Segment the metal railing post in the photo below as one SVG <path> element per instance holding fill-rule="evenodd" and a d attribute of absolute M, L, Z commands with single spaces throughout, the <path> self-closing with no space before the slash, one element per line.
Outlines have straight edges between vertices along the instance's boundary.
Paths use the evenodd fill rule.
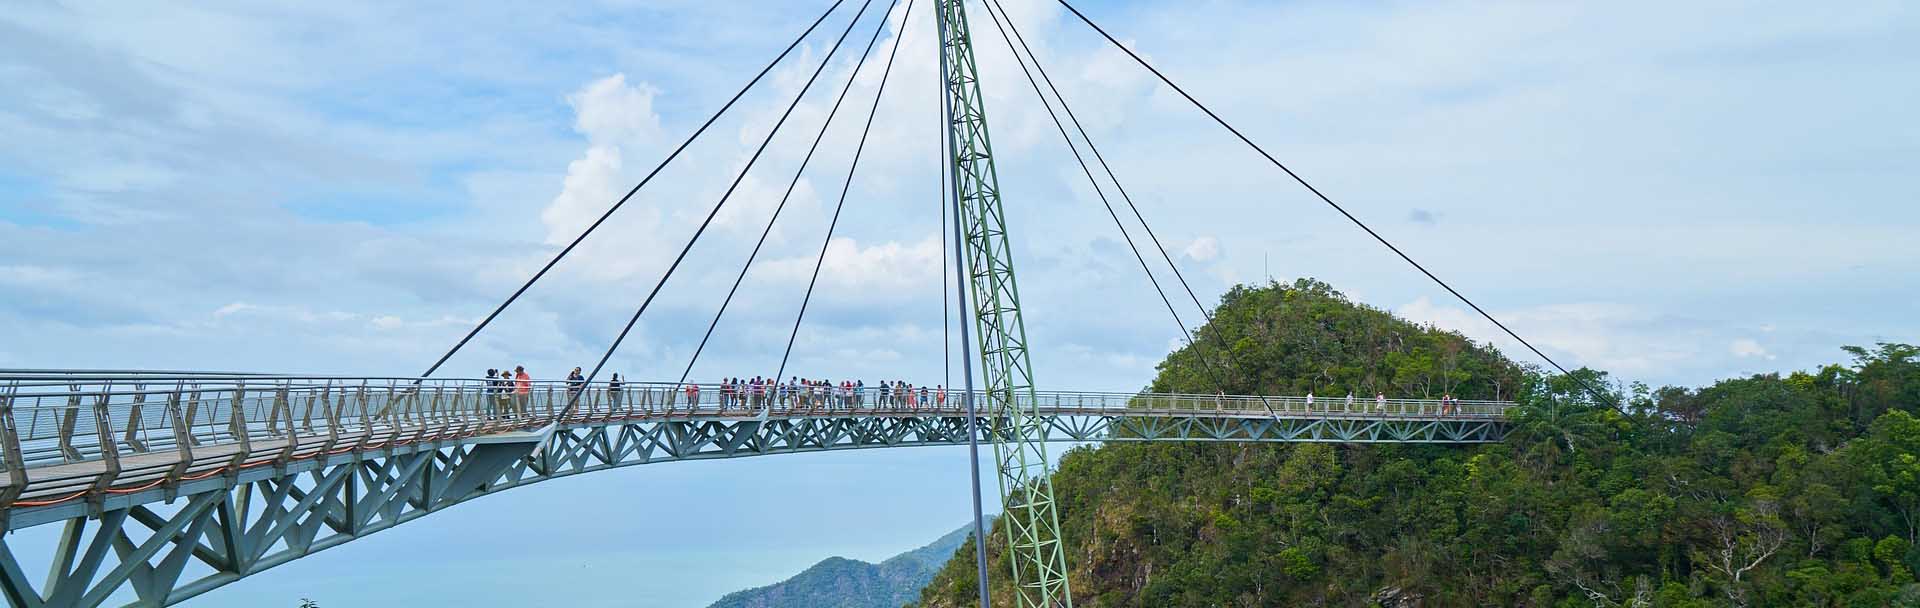
<path fill-rule="evenodd" d="M 359 421 L 362 431 L 353 449 L 357 455 L 365 449 L 372 437 L 374 429 L 374 418 L 369 411 L 370 406 L 368 402 L 367 389 L 367 381 L 363 380 L 356 390 L 355 404 L 359 406 Z"/>
<path fill-rule="evenodd" d="M 109 382 L 102 385 L 100 393 L 96 396 L 93 412 L 100 453 L 105 470 L 96 478 L 89 491 L 89 501 L 97 509 L 105 492 L 117 478 L 122 469 L 119 460 L 118 444 L 113 440 L 113 428 L 108 405 L 111 399 L 111 390 L 112 384 Z"/>
<path fill-rule="evenodd" d="M 178 485 L 182 478 L 190 469 L 194 462 L 192 450 L 193 441 L 191 437 L 189 419 L 183 417 L 180 407 L 181 394 L 184 390 L 185 382 L 181 380 L 169 395 L 166 411 L 169 424 L 173 433 L 178 461 L 170 469 L 165 478 L 164 491 L 167 499 L 171 500 L 176 497 Z"/>
<path fill-rule="evenodd" d="M 274 463 L 277 470 L 284 474 L 287 465 L 292 459 L 299 444 L 298 432 L 295 428 L 289 399 L 290 381 L 283 381 L 282 385 L 276 392 L 276 396 L 270 418 L 280 418 L 284 415 L 285 426 L 286 444 L 275 459 Z M 270 421 L 269 428 L 273 427 Z"/>
<path fill-rule="evenodd" d="M 274 390 L 273 399 L 268 409 L 266 424 L 267 435 L 271 437 L 280 434 L 281 409 L 287 404 L 289 393 L 288 381 L 282 380 L 280 386 Z M 287 423 L 291 428 L 291 416 L 290 411 L 287 416 Z"/>
<path fill-rule="evenodd" d="M 237 479 L 241 467 L 251 454 L 250 437 L 244 412 L 244 402 L 246 390 L 245 380 L 236 381 L 233 389 L 234 393 L 231 403 L 229 419 L 229 432 L 238 442 L 240 449 L 229 461 L 225 468 L 227 477 L 231 480 Z"/>
<path fill-rule="evenodd" d="M 140 453 L 149 451 L 148 444 L 138 436 L 138 431 L 142 428 L 143 414 L 143 405 L 146 398 L 145 383 L 136 383 L 128 421 L 124 433 L 124 440 L 133 451 Z"/>
<path fill-rule="evenodd" d="M 330 379 L 323 388 L 319 399 L 327 428 L 327 439 L 315 455 L 324 455 L 330 452 L 338 442 L 341 422 L 338 409 L 332 396 L 332 382 Z M 345 402 L 345 391 L 344 386 L 340 392 L 339 404 L 343 406 Z"/>
<path fill-rule="evenodd" d="M 82 455 L 74 445 L 73 441 L 80 409 L 81 393 L 81 387 L 77 384 L 71 384 L 68 402 L 61 420 L 58 436 L 58 446 L 63 458 L 70 463 L 82 459 Z"/>
<path fill-rule="evenodd" d="M 301 418 L 301 430 L 309 434 L 313 434 L 313 412 L 316 400 L 325 398 L 332 381 L 328 380 L 317 392 L 310 387 L 303 391 L 305 398 L 305 404 Z"/>
<path fill-rule="evenodd" d="M 0 491 L 0 530 L 4 528 L 10 508 L 27 485 L 24 458 L 14 415 L 13 403 L 17 388 L 17 381 L 9 383 L 5 390 L 0 391 L 0 457 L 6 468 L 9 485 Z"/>
<path fill-rule="evenodd" d="M 187 422 L 189 431 L 188 438 L 194 445 L 198 445 L 199 441 L 198 437 L 192 434 L 191 430 L 196 421 L 198 410 L 202 395 L 199 384 L 194 382 L 195 390 L 192 392 L 187 404 L 184 417 Z M 183 387 L 186 381 L 182 381 Z"/>

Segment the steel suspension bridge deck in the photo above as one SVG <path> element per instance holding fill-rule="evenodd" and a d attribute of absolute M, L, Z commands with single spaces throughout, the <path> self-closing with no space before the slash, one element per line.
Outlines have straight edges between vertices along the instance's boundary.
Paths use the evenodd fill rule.
<path fill-rule="evenodd" d="M 65 522 L 53 562 L 59 569 L 37 586 L 17 563 L 12 533 L 0 541 L 0 586 L 13 606 L 99 605 L 122 586 L 132 586 L 138 605 L 170 605 L 259 571 L 485 494 L 568 475 L 653 462 L 854 449 L 967 444 L 969 427 L 959 391 L 933 403 L 880 400 L 871 386 L 860 398 L 837 391 L 732 397 L 723 404 L 718 386 L 641 383 L 584 385 L 576 410 L 566 411 L 574 388 L 562 382 L 535 382 L 524 392 L 478 380 L 155 373 L 0 371 L 0 441 L 6 475 L 0 481 L 0 511 L 8 531 Z M 1509 402 L 1326 398 L 1044 391 L 1035 395 L 1048 442 L 1149 441 L 1409 443 L 1480 443 L 1504 438 Z M 978 440 L 1006 430 L 1006 420 L 981 415 Z M 101 572 L 108 552 L 118 566 Z"/>

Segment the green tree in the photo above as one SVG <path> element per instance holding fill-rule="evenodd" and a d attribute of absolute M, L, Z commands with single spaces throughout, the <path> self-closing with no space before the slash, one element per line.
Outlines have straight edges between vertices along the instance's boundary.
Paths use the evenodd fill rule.
<path fill-rule="evenodd" d="M 1905 411 L 1894 410 L 1882 415 L 1871 425 L 1869 434 L 1851 448 L 1857 456 L 1856 466 L 1870 485 L 1874 494 L 1892 513 L 1900 523 L 1909 544 L 1920 543 L 1920 497 L 1920 420 Z"/>
<path fill-rule="evenodd" d="M 1068 451 L 1054 476 L 1077 605 L 1097 607 L 1220 606 L 1466 606 L 1706 608 L 1737 606 L 1920 606 L 1914 517 L 1919 516 L 1920 349 L 1898 343 L 1847 349 L 1854 361 L 1803 372 L 1735 377 L 1698 388 L 1636 386 L 1626 395 L 1599 370 L 1552 377 L 1513 363 L 1488 346 L 1360 304 L 1315 280 L 1230 289 L 1195 344 L 1169 354 L 1149 387 L 1159 391 L 1411 396 L 1438 393 L 1519 401 L 1506 442 L 1478 446 L 1294 444 L 1266 445 L 1116 443 Z M 971 549 L 964 549 L 922 594 L 923 608 L 968 607 L 974 595 Z M 1009 597 L 1004 576 L 989 585 L 995 597 Z M 986 549 L 997 564 L 1002 548 L 990 539 Z M 1581 381 L 1610 392 L 1591 395 Z"/>

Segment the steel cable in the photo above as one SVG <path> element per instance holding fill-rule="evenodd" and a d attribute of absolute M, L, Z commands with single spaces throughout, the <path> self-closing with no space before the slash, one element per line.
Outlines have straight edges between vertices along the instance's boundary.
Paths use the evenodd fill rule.
<path fill-rule="evenodd" d="M 1124 187 L 1089 135 L 1027 43 L 1009 15 L 1006 19 L 1006 25 L 1027 55 L 1031 58 L 1035 69 L 1060 103 L 1062 108 L 1111 182 L 1122 199 L 1130 209 L 1195 306 L 1210 324 L 1213 320 L 1211 312 L 1200 300 L 1172 258 Z M 998 0 L 992 0 L 1003 15 L 1007 13 Z M 1212 334 L 1219 340 L 1219 334 Z"/>
<path fill-rule="evenodd" d="M 835 55 L 873 0 L 866 0 L 823 59 L 764 138 L 730 185 L 707 215 L 668 268 L 585 379 L 583 384 L 591 384 L 671 277 L 764 152 Z M 563 421 L 574 410 L 585 391 L 574 391 L 560 417 Z"/>
<path fill-rule="evenodd" d="M 905 24 L 915 4 L 914 0 L 909 0 L 902 22 L 902 26 L 895 39 L 875 94 L 873 103 L 852 158 L 846 178 L 809 281 L 808 287 L 795 320 L 778 369 L 772 380 L 777 384 L 788 362 L 801 325 L 815 288 L 824 259 L 841 215 L 876 115 L 888 83 L 893 65 L 906 32 Z"/>
<path fill-rule="evenodd" d="M 1399 257 L 1529 350 L 1604 402 L 1616 403 L 1612 397 L 1594 387 L 1585 379 L 1572 373 L 1478 305 L 1422 265 L 1272 155 L 1132 50 L 1127 47 L 1066 0 L 1056 0 L 1063 6 L 1116 47 L 1257 153 Z"/>
<path fill-rule="evenodd" d="M 1214 384 L 1216 392 L 1224 394 L 1224 378 L 1208 359 L 1201 354 L 1196 340 L 1140 252 L 1136 243 L 1108 199 L 1077 147 L 1034 77 L 1020 51 L 1014 47 L 1014 37 L 1009 34 L 1006 27 L 1012 25 L 1008 16 L 1006 25 L 1002 25 L 1002 17 L 995 12 L 998 2 L 988 1 L 983 4 L 1022 71 L 1085 175 L 1154 289 L 1177 325 Z M 1279 417 L 1265 398 L 1260 401 L 1271 417 Z M 1031 48 L 1027 48 L 1027 54 L 1033 58 L 1035 70 L 1039 68 L 1037 56 L 1032 56 Z M 1066 102 L 1061 98 L 1063 109 Z M 1004 12 L 1004 7 L 999 7 L 1000 12 Z"/>
<path fill-rule="evenodd" d="M 823 122 L 820 129 L 795 173 L 749 256 L 741 269 L 684 370 L 678 383 L 685 383 L 697 361 L 737 292 L 751 266 L 756 259 L 781 213 L 790 198 L 842 105 L 848 96 L 862 67 L 876 44 L 878 36 L 884 31 L 887 21 L 884 17 L 876 27 L 873 34 L 849 75 L 846 83 Z"/>
<path fill-rule="evenodd" d="M 421 375 L 422 380 L 432 374 L 540 279 L 656 176 L 696 139 L 710 127 L 790 53 L 845 1 L 835 0 L 833 4 L 775 58 L 771 61 L 718 110 L 681 143 L 637 184 L 548 262 L 425 371 Z"/>

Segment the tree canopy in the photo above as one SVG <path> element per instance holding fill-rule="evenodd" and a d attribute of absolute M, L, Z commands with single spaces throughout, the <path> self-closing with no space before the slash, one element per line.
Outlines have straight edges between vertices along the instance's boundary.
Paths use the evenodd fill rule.
<path fill-rule="evenodd" d="M 1904 343 L 1845 348 L 1854 360 L 1811 371 L 1728 379 L 1703 388 L 1620 386 L 1599 370 L 1575 370 L 1587 382 L 1615 392 L 1604 400 L 1587 393 L 1573 378 L 1545 375 L 1453 332 L 1417 325 L 1349 300 L 1322 282 L 1306 281 L 1230 290 L 1193 346 L 1170 354 L 1150 387 L 1157 391 L 1344 394 L 1513 399 L 1520 403 L 1506 442 L 1480 446 L 1364 445 L 1113 444 L 1069 451 L 1054 476 L 1076 606 L 1536 606 L 1541 607 L 1920 606 L 1920 416 L 1920 349 Z M 973 605 L 972 544 L 967 545 L 921 595 L 927 608 Z M 1002 565 L 1000 536 L 990 535 L 987 550 Z M 992 580 L 995 597 L 1010 599 L 1002 577 Z"/>

